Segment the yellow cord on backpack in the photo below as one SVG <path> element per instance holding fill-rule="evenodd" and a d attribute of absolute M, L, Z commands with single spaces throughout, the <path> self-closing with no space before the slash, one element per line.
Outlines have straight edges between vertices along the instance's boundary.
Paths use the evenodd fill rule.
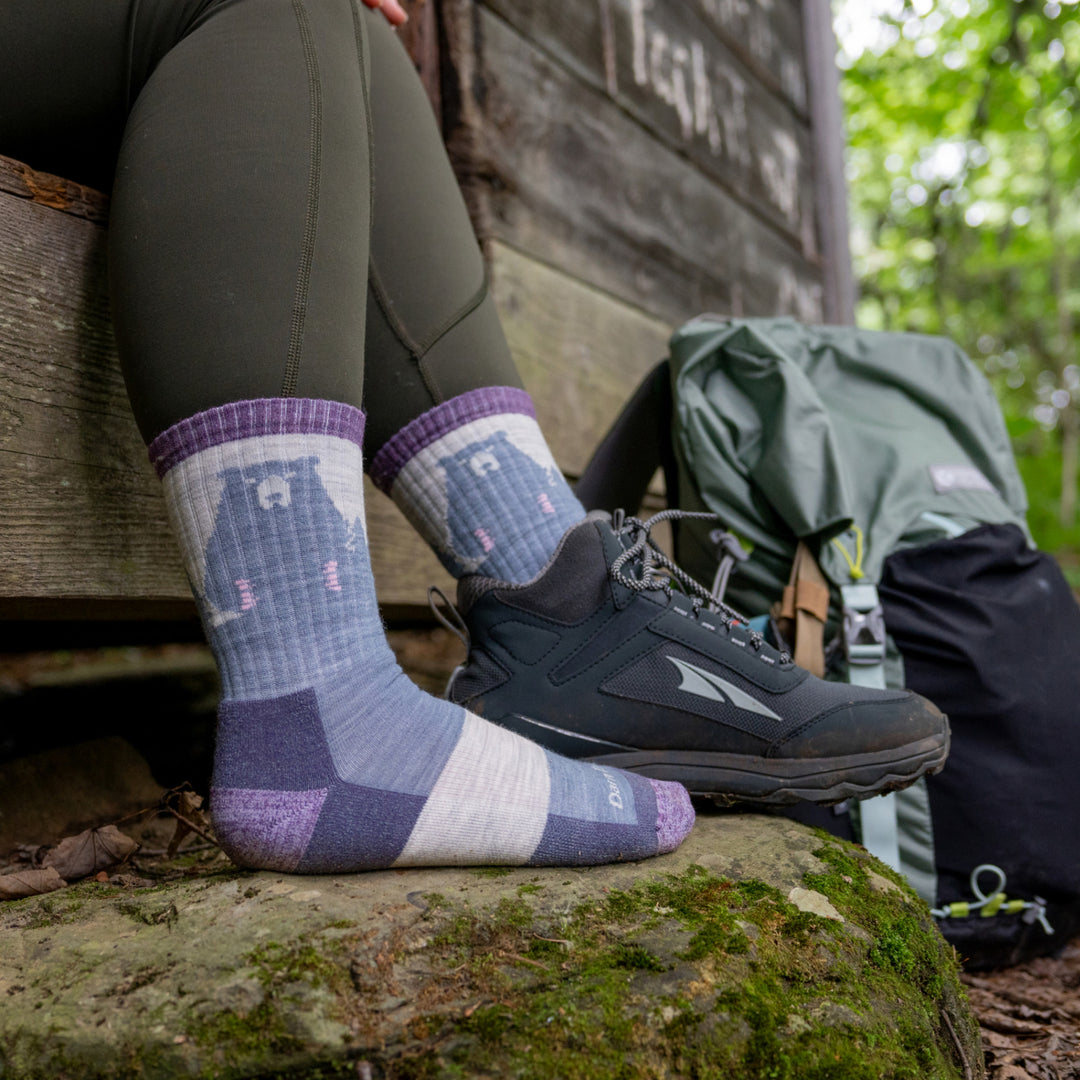
<path fill-rule="evenodd" d="M 853 524 L 849 531 L 855 535 L 856 552 L 854 561 L 845 546 L 838 537 L 834 537 L 832 542 L 839 550 L 848 566 L 850 578 L 854 581 L 858 581 L 865 576 L 862 566 L 864 549 L 863 542 L 864 538 L 861 528 Z"/>
<path fill-rule="evenodd" d="M 931 914 L 937 918 L 964 918 L 978 914 L 984 917 L 999 915 L 1020 915 L 1025 923 L 1039 923 L 1048 936 L 1054 933 L 1047 917 L 1046 901 L 1037 896 L 1029 901 L 1017 899 L 1009 900 L 1005 894 L 1006 876 L 1002 869 L 992 864 L 981 864 L 973 870 L 970 876 L 970 886 L 978 901 L 954 901 L 941 908 L 931 908 Z M 996 880 L 993 890 L 988 894 L 983 892 L 978 883 L 980 875 L 985 872 L 993 874 Z"/>

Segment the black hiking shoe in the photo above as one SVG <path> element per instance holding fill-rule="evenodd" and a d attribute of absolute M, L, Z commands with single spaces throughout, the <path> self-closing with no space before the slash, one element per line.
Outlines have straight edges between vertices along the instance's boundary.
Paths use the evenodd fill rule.
<path fill-rule="evenodd" d="M 803 800 L 826 804 L 898 790 L 943 766 L 949 746 L 948 719 L 931 703 L 912 692 L 875 690 L 817 679 L 770 646 L 729 608 L 709 611 L 707 592 L 654 548 L 646 522 L 594 513 L 566 534 L 546 568 L 531 582 L 522 586 L 474 576 L 459 581 L 458 602 L 470 634 L 470 653 L 449 684 L 446 697 L 565 756 L 621 767 L 656 779 L 680 781 L 693 793 L 724 801 L 781 805 Z M 689 592 L 672 588 L 672 576 Z"/>

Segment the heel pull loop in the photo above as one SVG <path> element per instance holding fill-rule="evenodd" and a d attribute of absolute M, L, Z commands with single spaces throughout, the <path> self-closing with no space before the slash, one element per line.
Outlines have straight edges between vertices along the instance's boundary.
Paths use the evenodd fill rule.
<path fill-rule="evenodd" d="M 460 639 L 468 651 L 470 648 L 470 637 L 467 625 L 456 607 L 445 594 L 440 587 L 432 585 L 428 590 L 428 602 L 433 615 L 440 624 Z M 443 610 L 436 601 L 436 597 L 441 601 L 450 615 L 445 614 Z"/>

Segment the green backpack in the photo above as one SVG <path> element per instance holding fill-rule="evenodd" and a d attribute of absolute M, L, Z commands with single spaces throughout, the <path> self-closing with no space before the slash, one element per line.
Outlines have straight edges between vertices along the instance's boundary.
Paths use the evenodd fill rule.
<path fill-rule="evenodd" d="M 799 539 L 811 547 L 834 592 L 856 582 L 877 583 L 887 554 L 986 523 L 1010 522 L 1025 530 L 1026 499 L 999 407 L 985 378 L 956 345 L 942 338 L 841 327 L 808 327 L 787 319 L 716 320 L 705 317 L 683 326 L 670 341 L 676 450 L 680 458 L 678 499 L 681 508 L 714 510 L 753 550 L 731 586 L 733 602 L 749 611 L 766 611 L 786 584 Z M 716 558 L 705 528 L 681 530 L 679 557 L 690 572 L 707 570 Z M 834 619 L 839 618 L 839 596 L 835 596 Z"/>
<path fill-rule="evenodd" d="M 703 315 L 675 332 L 668 360 L 652 372 L 601 444 L 577 488 L 587 509 L 637 505 L 658 463 L 665 467 L 669 505 L 716 514 L 719 521 L 681 520 L 675 534 L 675 559 L 684 570 L 791 648 L 798 663 L 822 676 L 873 686 L 909 686 L 934 700 L 952 719 L 953 751 L 944 771 L 903 791 L 852 806 L 855 835 L 875 854 L 905 874 L 965 952 L 992 966 L 1040 950 L 1080 924 L 1080 816 L 1069 779 L 1080 765 L 1080 725 L 1072 721 L 1080 683 L 1069 656 L 1080 646 L 1080 612 L 1054 560 L 1034 549 L 1025 523 L 1026 499 L 998 404 L 984 376 L 954 343 L 930 336 L 802 325 L 786 318 L 728 319 Z M 1062 646 L 1031 660 L 1044 631 Z M 1029 821 L 1017 808 L 1042 803 Z M 1041 800 L 1026 799 L 1039 786 Z"/>

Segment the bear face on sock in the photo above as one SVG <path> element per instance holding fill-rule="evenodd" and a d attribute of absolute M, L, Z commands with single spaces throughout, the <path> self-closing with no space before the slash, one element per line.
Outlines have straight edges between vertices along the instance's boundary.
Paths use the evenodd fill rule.
<path fill-rule="evenodd" d="M 269 615 L 277 608 L 279 599 L 301 590 L 308 602 L 336 603 L 350 590 L 367 555 L 361 521 L 347 522 L 329 495 L 318 471 L 319 458 L 313 455 L 226 468 L 217 474 L 224 485 L 217 508 L 214 530 L 206 546 L 207 574 L 204 583 L 205 599 L 224 618 L 250 614 Z M 257 542 L 260 516 L 289 514 L 294 523 L 287 548 L 268 553 Z M 297 538 L 306 536 L 313 538 L 302 546 Z M 252 537 L 250 544 L 243 541 L 247 533 Z"/>
<path fill-rule="evenodd" d="M 490 522 L 477 522 L 477 507 L 520 507 L 522 514 L 541 525 L 547 517 L 557 517 L 572 496 L 554 467 L 545 468 L 517 447 L 502 429 L 451 454 L 440 458 L 437 463 L 446 476 L 447 520 L 447 552 L 459 562 L 462 573 L 475 571 L 504 540 L 505 519 L 492 513 Z M 519 521 L 512 523 L 519 528 L 527 523 Z M 468 508 L 467 514 L 457 508 Z"/>

